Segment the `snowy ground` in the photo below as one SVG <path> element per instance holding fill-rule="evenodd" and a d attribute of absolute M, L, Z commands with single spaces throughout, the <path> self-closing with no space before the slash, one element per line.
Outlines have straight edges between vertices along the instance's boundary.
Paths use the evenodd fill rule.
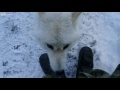
<path fill-rule="evenodd" d="M 40 66 L 38 61 L 41 54 L 45 53 L 45 50 L 43 50 L 35 39 L 32 35 L 32 33 L 34 22 L 34 13 L 32 12 L 16 12 L 4 13 L 0 12 L 0 77 L 9 78 L 41 78 L 44 74 Z M 81 14 L 79 26 L 81 31 L 81 35 L 82 37 L 80 41 L 79 48 L 81 47 L 82 43 L 91 47 L 93 51 L 94 55 L 94 68 L 97 68 L 102 69 L 110 73 L 111 74 L 119 63 L 120 63 L 120 47 L 119 49 L 120 43 L 120 13 L 116 12 L 85 12 Z M 73 62 L 69 63 L 68 61 L 67 67 L 72 67 L 74 63 Z M 76 57 L 78 52 L 76 52 L 75 55 Z M 75 53 L 70 53 L 73 54 Z"/>

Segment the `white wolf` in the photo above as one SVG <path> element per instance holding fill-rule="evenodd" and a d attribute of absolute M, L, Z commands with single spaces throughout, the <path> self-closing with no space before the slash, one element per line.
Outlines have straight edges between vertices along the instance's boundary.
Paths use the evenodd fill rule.
<path fill-rule="evenodd" d="M 50 65 L 54 72 L 55 71 L 60 71 L 65 69 L 66 56 L 68 51 L 76 42 L 77 41 L 79 41 L 80 37 L 80 30 L 77 28 L 78 18 L 79 17 L 81 12 L 36 12 L 37 17 L 36 20 L 34 33 L 35 37 L 37 37 L 38 40 L 43 47 L 44 48 L 48 51 L 49 61 L 50 59 Z"/>

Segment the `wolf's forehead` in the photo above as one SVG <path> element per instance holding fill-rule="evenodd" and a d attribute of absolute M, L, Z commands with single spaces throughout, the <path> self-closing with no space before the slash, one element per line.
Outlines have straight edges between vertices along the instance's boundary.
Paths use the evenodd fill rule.
<path fill-rule="evenodd" d="M 58 31 L 59 30 L 68 29 L 72 27 L 72 23 L 71 19 L 67 17 L 68 18 L 65 18 L 61 17 L 63 18 L 59 17 L 51 17 L 53 18 L 49 18 L 45 19 L 45 23 L 46 21 L 45 25 L 47 25 L 47 28 L 53 29 Z"/>
<path fill-rule="evenodd" d="M 47 12 L 45 15 L 45 17 L 66 17 L 71 15 L 71 13 L 69 12 Z"/>
<path fill-rule="evenodd" d="M 63 13 L 55 12 L 57 13 L 53 12 L 55 13 L 51 12 L 53 13 L 47 13 L 49 14 L 46 13 L 42 18 L 43 20 L 50 23 L 51 22 L 64 22 L 70 20 L 71 20 L 71 15 L 67 13 Z"/>

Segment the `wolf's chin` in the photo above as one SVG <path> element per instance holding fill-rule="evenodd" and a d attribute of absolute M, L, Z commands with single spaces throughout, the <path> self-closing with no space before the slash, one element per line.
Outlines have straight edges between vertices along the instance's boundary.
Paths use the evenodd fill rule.
<path fill-rule="evenodd" d="M 50 62 L 50 65 L 53 70 L 53 71 L 57 72 L 55 71 L 60 71 L 65 70 L 66 62 L 66 54 L 64 53 L 61 54 L 63 55 L 60 54 L 48 53 L 49 58 Z"/>

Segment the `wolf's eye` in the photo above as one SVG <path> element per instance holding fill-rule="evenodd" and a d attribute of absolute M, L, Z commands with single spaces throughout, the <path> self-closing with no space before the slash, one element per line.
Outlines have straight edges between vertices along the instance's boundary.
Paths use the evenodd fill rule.
<path fill-rule="evenodd" d="M 47 43 L 47 47 L 53 50 L 53 46 L 48 44 Z"/>
<path fill-rule="evenodd" d="M 68 44 L 64 46 L 63 49 L 64 50 L 69 47 L 69 44 Z"/>

